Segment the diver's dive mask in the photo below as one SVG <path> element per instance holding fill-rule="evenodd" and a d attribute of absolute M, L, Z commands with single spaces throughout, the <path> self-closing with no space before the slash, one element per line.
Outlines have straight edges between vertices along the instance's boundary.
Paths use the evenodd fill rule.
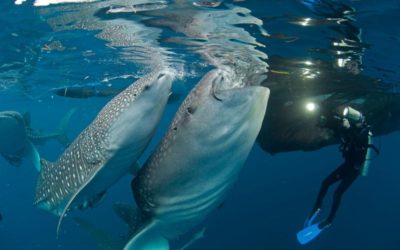
<path fill-rule="evenodd" d="M 350 126 L 350 124 L 361 124 L 363 123 L 365 118 L 361 112 L 349 106 L 346 106 L 343 110 L 343 123 L 344 127 Z"/>

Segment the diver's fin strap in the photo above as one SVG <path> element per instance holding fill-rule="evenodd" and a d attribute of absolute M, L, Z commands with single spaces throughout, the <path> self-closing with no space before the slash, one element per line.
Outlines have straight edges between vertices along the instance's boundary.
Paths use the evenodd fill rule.
<path fill-rule="evenodd" d="M 313 212 L 311 216 L 307 218 L 304 224 L 304 227 L 307 227 L 312 225 L 314 220 L 315 220 L 318 215 L 320 212 L 320 208 L 319 208 Z"/>

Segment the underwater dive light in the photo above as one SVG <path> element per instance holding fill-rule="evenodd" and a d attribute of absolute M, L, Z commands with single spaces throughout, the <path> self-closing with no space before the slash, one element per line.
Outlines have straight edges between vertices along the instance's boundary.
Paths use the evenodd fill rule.
<path fill-rule="evenodd" d="M 316 107 L 317 108 L 316 104 L 312 102 L 308 102 L 305 107 L 306 107 L 307 110 L 311 112 L 315 111 Z"/>
<path fill-rule="evenodd" d="M 363 116 L 361 112 L 349 106 L 346 106 L 343 111 L 343 117 L 347 118 L 350 121 L 354 123 L 361 122 L 363 118 Z"/>

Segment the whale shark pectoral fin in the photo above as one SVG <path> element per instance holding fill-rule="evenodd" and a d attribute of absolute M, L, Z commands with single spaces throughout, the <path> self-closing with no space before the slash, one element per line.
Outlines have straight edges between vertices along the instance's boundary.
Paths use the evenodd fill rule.
<path fill-rule="evenodd" d="M 44 159 L 40 159 L 40 165 L 41 167 L 37 181 L 36 189 L 35 193 L 34 206 L 35 206 L 42 209 L 46 211 L 49 211 L 55 214 L 58 212 L 51 208 L 49 204 L 48 199 L 51 195 L 52 188 L 53 187 L 49 186 L 49 182 L 47 182 L 45 177 L 49 174 L 53 167 L 53 163 L 48 161 Z"/>
<path fill-rule="evenodd" d="M 59 236 L 61 225 L 65 216 L 66 216 L 72 204 L 75 200 L 76 198 L 79 194 L 81 190 L 83 190 L 82 186 L 77 192 L 71 197 L 66 205 L 60 214 L 60 218 L 59 218 L 57 226 L 56 233 L 57 239 Z M 86 185 L 83 186 L 84 188 Z"/>
<path fill-rule="evenodd" d="M 87 186 L 95 177 L 99 170 L 97 170 L 86 182 L 82 184 L 80 188 L 76 191 L 68 201 L 61 213 L 58 223 L 56 232 L 57 238 L 59 235 L 60 229 L 64 218 L 69 210 L 71 206 L 78 197 L 79 199 L 79 196 L 82 192 Z M 99 169 L 101 169 L 100 167 Z"/>
<path fill-rule="evenodd" d="M 82 189 L 83 191 L 83 187 L 87 186 L 86 185 L 82 185 L 84 186 L 82 187 L 71 197 L 66 205 L 62 211 L 57 225 L 56 234 L 57 238 L 58 238 L 61 226 L 62 223 L 64 218 L 67 214 L 67 213 L 70 208 L 70 207 L 75 200 L 75 199 L 79 194 Z"/>
<path fill-rule="evenodd" d="M 33 164 L 39 173 L 41 170 L 41 161 L 40 156 L 36 148 L 31 141 L 28 141 L 28 153 L 29 157 L 31 160 Z"/>
<path fill-rule="evenodd" d="M 143 226 L 141 230 L 138 231 L 129 241 L 126 245 L 125 244 L 124 250 L 169 250 L 169 244 L 168 240 L 164 237 L 156 230 L 155 230 L 154 226 L 156 223 L 156 221 L 151 221 L 151 222 Z"/>
<path fill-rule="evenodd" d="M 58 239 L 61 226 L 62 223 L 65 216 L 66 216 L 67 212 L 69 209 L 71 202 L 72 204 L 73 198 L 71 198 L 68 203 L 65 207 L 61 213 L 60 217 L 59 218 L 56 231 L 56 235 L 57 239 Z"/>

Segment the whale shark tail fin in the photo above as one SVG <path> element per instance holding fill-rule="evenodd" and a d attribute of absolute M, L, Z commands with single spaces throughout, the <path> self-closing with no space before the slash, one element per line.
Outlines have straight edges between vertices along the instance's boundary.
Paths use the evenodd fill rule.
<path fill-rule="evenodd" d="M 60 144 L 64 146 L 64 147 L 68 147 L 70 143 L 70 141 L 68 137 L 67 138 L 66 130 L 70 120 L 73 114 L 75 113 L 76 109 L 77 108 L 73 108 L 67 112 L 64 116 L 59 125 L 57 129 L 57 133 L 58 135 L 56 138 Z"/>
<path fill-rule="evenodd" d="M 144 226 L 131 238 L 129 242 L 125 245 L 124 250 L 168 250 L 170 249 L 168 240 L 159 233 L 155 228 L 155 221 L 151 221 L 150 223 L 144 224 Z"/>

